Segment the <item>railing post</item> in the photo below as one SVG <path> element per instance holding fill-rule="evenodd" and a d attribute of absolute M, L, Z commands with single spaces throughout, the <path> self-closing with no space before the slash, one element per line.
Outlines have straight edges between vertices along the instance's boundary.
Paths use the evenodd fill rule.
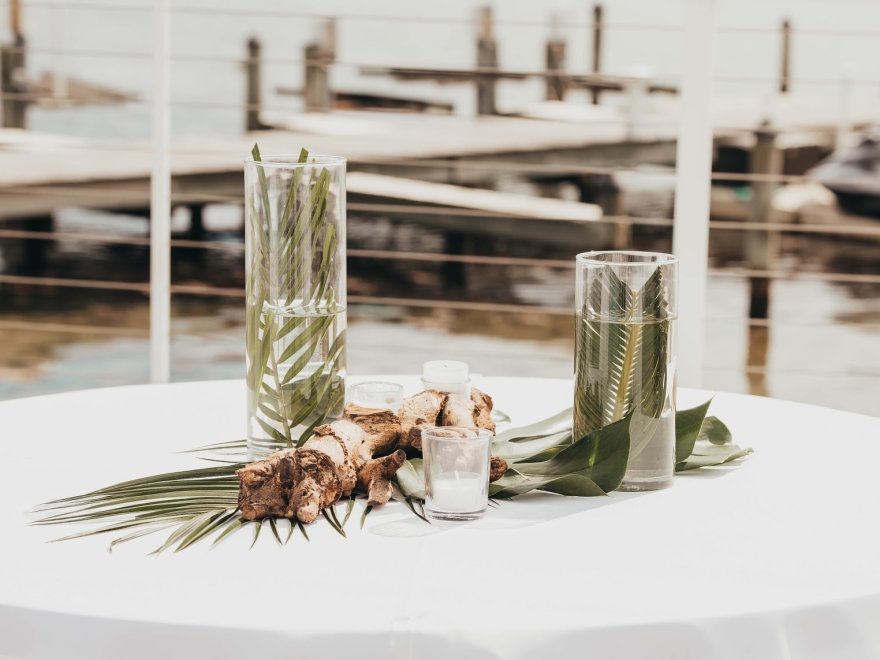
<path fill-rule="evenodd" d="M 170 45 L 169 6 L 170 0 L 153 0 L 153 53 L 152 154 L 150 226 L 150 378 L 153 383 L 168 382 L 170 374 L 170 204 L 171 182 L 170 157 L 170 90 L 169 57 Z"/>
<path fill-rule="evenodd" d="M 683 37 L 684 50 L 681 101 L 677 147 L 673 252 L 679 259 L 679 290 L 678 353 L 677 364 L 679 384 L 699 388 L 702 375 L 703 341 L 708 254 L 708 244 L 713 137 L 710 107 L 712 71 L 712 41 L 715 0 L 688 0 L 686 25 Z"/>
<path fill-rule="evenodd" d="M 782 94 L 790 91 L 790 64 L 791 42 L 791 20 L 785 19 L 782 24 L 781 31 L 781 43 L 782 45 L 779 90 Z"/>
<path fill-rule="evenodd" d="M 484 7 L 479 10 L 478 18 L 479 24 L 477 44 L 477 68 L 496 70 L 498 66 L 497 45 L 493 34 L 492 7 Z M 497 113 L 496 106 L 496 77 L 494 73 L 477 76 L 477 115 L 493 115 Z"/>
<path fill-rule="evenodd" d="M 592 48 L 591 71 L 595 74 L 599 74 L 601 70 L 601 62 L 603 31 L 603 6 L 600 4 L 594 4 L 592 11 L 593 15 L 592 28 Z M 591 88 L 591 94 L 592 104 L 599 104 L 601 90 L 598 88 Z"/>

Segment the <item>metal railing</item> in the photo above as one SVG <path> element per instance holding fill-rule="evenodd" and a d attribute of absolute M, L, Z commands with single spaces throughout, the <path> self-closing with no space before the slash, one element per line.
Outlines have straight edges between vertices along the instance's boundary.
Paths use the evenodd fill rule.
<path fill-rule="evenodd" d="M 154 118 L 152 191 L 152 238 L 86 233 L 33 231 L 0 227 L 0 240 L 89 242 L 151 247 L 153 269 L 149 281 L 137 282 L 0 274 L 0 283 L 38 287 L 65 287 L 150 294 L 153 335 L 152 379 L 167 380 L 170 295 L 236 298 L 243 296 L 242 289 L 195 284 L 175 284 L 170 281 L 170 253 L 174 249 L 242 251 L 241 243 L 170 239 L 169 208 L 177 202 L 214 204 L 241 203 L 237 197 L 195 192 L 177 195 L 171 191 L 168 134 L 171 108 L 290 110 L 288 106 L 170 98 L 167 87 L 168 63 L 239 63 L 241 59 L 209 54 L 182 54 L 169 52 L 167 22 L 172 15 L 213 15 L 320 20 L 326 17 L 300 11 L 198 7 L 162 2 L 151 4 L 118 4 L 84 2 L 72 4 L 35 0 L 26 5 L 47 10 L 157 12 L 154 52 L 65 49 L 27 46 L 28 53 L 61 54 L 68 58 L 111 58 L 117 60 L 153 60 L 155 72 L 154 96 L 151 100 Z M 709 231 L 755 231 L 857 238 L 880 237 L 880 226 L 839 226 L 724 220 L 700 221 L 707 215 L 709 182 L 772 183 L 806 183 L 805 176 L 776 173 L 710 173 L 705 161 L 712 136 L 707 113 L 710 70 L 707 58 L 691 57 L 683 74 L 656 78 L 682 84 L 685 96 L 678 163 L 677 218 L 647 218 L 622 214 L 604 215 L 602 224 L 673 228 L 676 252 L 689 257 L 696 270 L 683 274 L 683 313 L 697 321 L 682 329 L 682 343 L 688 345 L 695 364 L 683 365 L 684 373 L 727 367 L 701 364 L 700 350 L 706 277 L 819 280 L 823 282 L 880 285 L 880 273 L 809 273 L 753 268 L 709 268 L 705 248 Z M 602 28 L 612 31 L 653 31 L 681 34 L 693 54 L 707 52 L 706 38 L 713 33 L 738 35 L 776 35 L 777 28 L 713 27 L 710 0 L 690 0 L 698 12 L 690 24 L 661 26 L 606 22 Z M 351 249 L 350 258 L 433 263 L 455 263 L 489 267 L 537 267 L 571 270 L 574 265 L 565 260 L 357 249 Z M 569 308 L 474 301 L 352 295 L 349 301 L 358 304 L 445 308 L 498 313 L 572 314 Z M 541 164 L 487 160 L 454 162 L 461 171 L 487 171 L 534 176 L 560 173 L 647 176 L 655 174 L 622 167 Z M 429 216 L 510 218 L 500 213 L 414 204 L 355 203 L 348 205 L 352 213 Z M 0 329 L 143 336 L 143 328 L 37 323 L 14 319 L 1 319 Z M 451 17 L 399 16 L 361 13 L 335 17 L 342 21 L 446 24 L 452 26 L 474 25 L 471 19 Z M 450 165 L 450 159 L 374 159 L 369 165 L 403 165 L 416 169 Z M 877 37 L 880 31 L 815 29 L 798 29 L 797 34 L 816 37 Z M 711 77 L 719 82 L 775 83 L 776 78 L 728 75 Z M 840 79 L 792 76 L 791 85 L 840 85 Z M 40 187 L 40 195 L 77 198 L 76 186 Z M 264 58 L 262 63 L 274 66 L 305 66 L 306 58 Z M 34 101 L 45 99 L 65 100 L 50 94 L 6 94 L 7 99 Z M 494 22 L 501 27 L 538 26 L 536 21 L 498 18 Z M 126 196 L 126 190 L 89 191 L 82 196 L 91 200 L 98 193 L 110 200 Z M 31 186 L 0 186 L 0 205 L 4 194 L 35 192 Z M 777 319 L 749 318 L 747 324 L 759 327 L 787 323 Z M 558 77 L 559 71 L 537 69 L 524 72 L 531 78 Z M 565 30 L 586 30 L 595 26 L 591 21 L 566 22 Z M 476 74 L 502 74 L 503 67 L 473 67 Z M 363 69 L 365 63 L 334 61 L 332 67 Z M 880 87 L 880 80 L 848 80 L 848 84 Z M 766 367 L 747 366 L 747 373 L 766 372 Z M 735 317 L 708 317 L 708 321 L 728 321 Z"/>

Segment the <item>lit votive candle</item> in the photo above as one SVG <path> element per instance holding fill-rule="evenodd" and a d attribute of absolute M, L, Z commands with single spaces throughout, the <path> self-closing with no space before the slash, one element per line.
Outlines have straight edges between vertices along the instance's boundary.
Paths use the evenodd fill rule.
<path fill-rule="evenodd" d="M 481 517 L 487 509 L 488 495 L 490 449 L 493 433 L 484 429 L 457 427 L 439 427 L 422 430 L 423 463 L 426 488 L 425 510 L 430 517 L 448 520 L 471 520 Z"/>

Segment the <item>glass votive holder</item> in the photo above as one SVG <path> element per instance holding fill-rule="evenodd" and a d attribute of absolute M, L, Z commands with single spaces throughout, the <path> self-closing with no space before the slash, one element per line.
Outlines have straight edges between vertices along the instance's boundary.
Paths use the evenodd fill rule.
<path fill-rule="evenodd" d="M 494 434 L 486 429 L 459 427 L 437 427 L 422 430 L 423 465 L 426 489 L 425 511 L 429 517 L 444 520 L 473 520 L 481 517 L 487 509 L 491 441 Z"/>
<path fill-rule="evenodd" d="M 400 410 L 403 400 L 403 386 L 397 383 L 384 381 L 366 381 L 349 386 L 348 402 L 367 408 L 386 409 L 396 413 Z"/>

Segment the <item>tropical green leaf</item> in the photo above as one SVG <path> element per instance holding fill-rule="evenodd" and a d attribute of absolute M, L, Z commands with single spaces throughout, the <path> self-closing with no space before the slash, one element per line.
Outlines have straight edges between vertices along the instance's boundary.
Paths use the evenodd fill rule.
<path fill-rule="evenodd" d="M 560 476 L 589 470 L 589 477 L 606 493 L 616 489 L 620 484 L 625 473 L 629 452 L 629 416 L 619 421 L 591 433 L 572 444 L 563 448 L 550 459 L 538 462 L 526 461 L 513 463 L 514 468 L 522 474 L 544 476 L 551 475 Z"/>
<path fill-rule="evenodd" d="M 535 436 L 500 442 L 494 441 L 492 445 L 492 455 L 498 457 L 507 459 L 508 461 L 532 457 L 539 453 L 551 450 L 553 454 L 564 446 L 572 444 L 572 431 L 569 430 L 543 436 Z"/>
<path fill-rule="evenodd" d="M 562 476 L 552 480 L 540 486 L 538 489 L 542 491 L 555 493 L 560 495 L 584 497 L 599 496 L 607 494 L 596 483 L 590 476 L 590 471 L 587 469 L 586 474 L 580 473 L 574 473 Z"/>
<path fill-rule="evenodd" d="M 254 528 L 252 540 L 250 547 L 252 549 L 256 543 L 260 535 L 264 520 L 254 521 Z"/>
<path fill-rule="evenodd" d="M 183 451 L 179 453 L 199 453 L 220 451 L 233 450 L 243 450 L 247 448 L 247 441 L 244 439 L 241 439 L 232 441 L 212 444 Z"/>
<path fill-rule="evenodd" d="M 352 496 L 347 499 L 346 506 L 346 511 L 342 521 L 343 528 L 348 521 L 353 511 L 356 497 Z"/>
<path fill-rule="evenodd" d="M 344 537 L 346 536 L 345 532 L 342 528 L 338 521 L 332 513 L 332 509 L 326 508 L 321 510 L 321 514 L 340 535 Z"/>
<path fill-rule="evenodd" d="M 584 469 L 574 473 L 559 475 L 544 475 L 540 476 L 523 474 L 513 469 L 509 469 L 502 478 L 489 484 L 489 497 L 496 499 L 507 499 L 538 490 L 573 496 L 599 496 L 607 494 L 589 476 L 589 469 Z"/>
<path fill-rule="evenodd" d="M 360 524 L 360 528 L 363 529 L 366 521 L 367 516 L 369 515 L 373 508 L 373 507 L 369 505 L 365 507 L 361 517 Z"/>
<path fill-rule="evenodd" d="M 713 416 L 707 416 L 700 429 L 699 440 L 705 440 L 715 445 L 728 445 L 732 443 L 732 434 L 728 427 L 719 419 Z"/>
<path fill-rule="evenodd" d="M 205 522 L 198 526 L 183 538 L 174 552 L 178 552 L 215 532 L 237 515 L 236 511 L 221 510 L 214 515 L 208 518 Z"/>
<path fill-rule="evenodd" d="M 701 452 L 692 454 L 687 460 L 676 465 L 676 471 L 680 472 L 692 470 L 698 468 L 722 465 L 744 457 L 754 452 L 752 448 L 742 448 L 736 445 L 731 444 L 722 446 L 714 445 L 708 443 L 710 447 Z"/>
<path fill-rule="evenodd" d="M 281 539 L 277 526 L 276 520 L 273 518 L 269 518 L 270 528 L 275 539 L 279 546 L 283 546 L 284 544 Z"/>
<path fill-rule="evenodd" d="M 296 522 L 291 519 L 289 527 L 288 533 L 284 541 L 284 545 L 287 545 L 293 535 L 296 528 Z"/>
<path fill-rule="evenodd" d="M 404 496 L 410 498 L 417 498 L 424 499 L 425 495 L 425 486 L 423 470 L 423 460 L 419 458 L 411 458 L 405 461 L 394 477 L 394 481 Z"/>
<path fill-rule="evenodd" d="M 228 523 L 221 533 L 216 537 L 212 545 L 216 545 L 226 538 L 251 522 L 245 519 L 240 517 Z"/>
<path fill-rule="evenodd" d="M 565 431 L 571 431 L 573 408 L 568 408 L 552 416 L 525 426 L 508 429 L 497 434 L 493 441 L 496 445 L 511 442 L 517 443 Z"/>
<path fill-rule="evenodd" d="M 693 408 L 676 412 L 675 421 L 676 443 L 675 459 L 678 464 L 688 458 L 693 451 L 695 442 L 699 436 L 712 400 L 708 399 L 705 403 Z"/>

